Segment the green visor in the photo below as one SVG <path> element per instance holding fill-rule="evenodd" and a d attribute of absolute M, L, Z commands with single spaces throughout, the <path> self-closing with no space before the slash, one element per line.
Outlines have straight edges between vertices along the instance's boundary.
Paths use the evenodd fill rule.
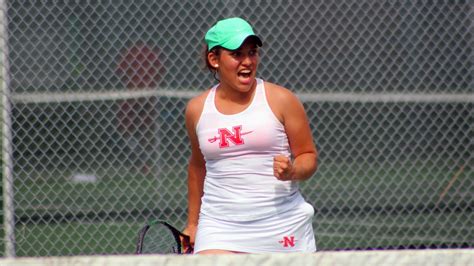
<path fill-rule="evenodd" d="M 247 38 L 251 37 L 255 38 L 258 46 L 262 46 L 262 42 L 260 38 L 256 36 L 250 24 L 246 21 L 240 18 L 229 18 L 218 21 L 213 27 L 211 27 L 205 36 L 205 40 L 208 46 L 208 51 L 217 46 L 220 46 L 226 49 L 231 50 L 235 50 L 239 48 Z"/>

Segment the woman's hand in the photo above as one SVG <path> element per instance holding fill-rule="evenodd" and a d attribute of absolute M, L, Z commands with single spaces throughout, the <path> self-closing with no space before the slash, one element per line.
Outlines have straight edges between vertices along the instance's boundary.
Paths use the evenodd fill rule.
<path fill-rule="evenodd" d="M 197 226 L 193 225 L 194 226 L 190 226 L 188 225 L 183 231 L 182 233 L 189 236 L 189 243 L 182 238 L 181 237 L 181 242 L 183 249 L 183 253 L 192 253 L 194 249 L 195 235 L 197 230 Z"/>
<path fill-rule="evenodd" d="M 276 157 L 275 155 L 273 162 L 274 176 L 278 179 L 282 181 L 287 181 L 292 180 L 293 176 L 293 165 L 291 160 L 289 157 L 282 155 L 277 155 Z"/>

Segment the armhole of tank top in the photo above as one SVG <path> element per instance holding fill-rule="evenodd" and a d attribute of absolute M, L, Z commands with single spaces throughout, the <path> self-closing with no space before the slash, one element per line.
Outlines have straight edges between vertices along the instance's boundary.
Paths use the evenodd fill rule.
<path fill-rule="evenodd" d="M 202 110 L 198 120 L 196 124 L 195 129 L 197 131 L 201 123 L 202 118 L 205 113 L 208 109 L 209 108 L 216 108 L 214 107 L 213 106 L 215 90 L 217 86 L 218 85 L 214 86 L 209 90 L 209 92 L 204 101 Z M 211 106 L 208 105 L 210 104 L 211 102 Z M 210 103 L 209 102 L 210 100 Z"/>
<path fill-rule="evenodd" d="M 263 99 L 265 103 L 265 105 L 268 110 L 271 114 L 275 121 L 284 128 L 284 126 L 283 124 L 278 118 L 272 109 L 268 100 L 267 95 L 267 89 L 263 80 L 262 83 Z"/>
<path fill-rule="evenodd" d="M 285 131 L 285 128 L 282 122 L 281 122 L 273 111 L 268 100 L 267 95 L 267 88 L 264 86 L 265 82 L 262 82 L 263 94 L 265 104 L 268 111 L 271 115 L 276 123 L 280 126 L 283 131 Z M 282 138 L 280 145 L 282 148 L 285 147 L 288 149 L 289 156 L 291 156 L 291 149 L 289 146 L 289 141 L 287 137 L 287 136 L 284 138 Z M 286 142 L 285 144 L 285 140 L 286 138 Z"/>

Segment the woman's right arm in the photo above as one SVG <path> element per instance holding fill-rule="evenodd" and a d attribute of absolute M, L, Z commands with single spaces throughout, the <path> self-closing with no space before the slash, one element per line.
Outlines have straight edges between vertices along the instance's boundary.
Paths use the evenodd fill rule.
<path fill-rule="evenodd" d="M 190 235 L 191 243 L 193 246 L 198 222 L 201 203 L 201 199 L 203 192 L 204 179 L 206 174 L 205 161 L 199 147 L 198 138 L 196 132 L 196 124 L 202 111 L 203 102 L 198 99 L 193 99 L 188 103 L 185 114 L 186 126 L 191 147 L 191 155 L 189 159 L 188 170 L 188 218 L 186 227 L 183 233 Z"/>

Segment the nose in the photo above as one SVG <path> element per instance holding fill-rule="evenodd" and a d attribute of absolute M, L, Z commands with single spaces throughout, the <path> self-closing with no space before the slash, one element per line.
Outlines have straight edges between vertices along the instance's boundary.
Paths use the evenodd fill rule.
<path fill-rule="evenodd" d="M 249 54 L 245 54 L 244 56 L 243 54 L 242 63 L 244 65 L 251 65 L 253 62 L 253 57 Z"/>

